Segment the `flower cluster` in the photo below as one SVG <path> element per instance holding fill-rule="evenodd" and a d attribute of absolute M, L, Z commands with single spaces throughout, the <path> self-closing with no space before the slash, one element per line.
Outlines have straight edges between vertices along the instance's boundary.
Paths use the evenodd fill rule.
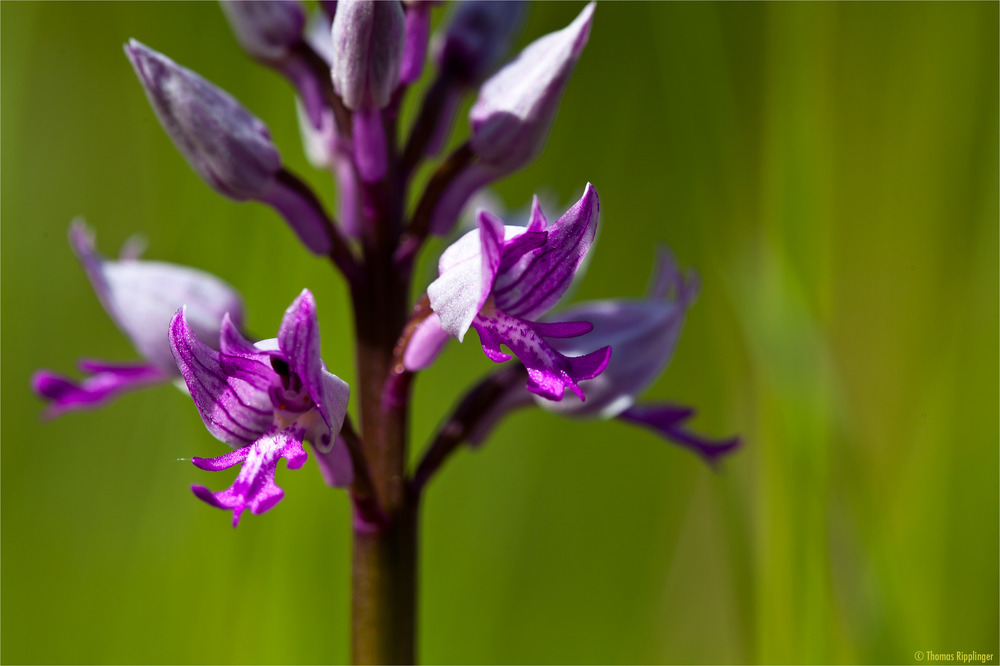
<path fill-rule="evenodd" d="M 237 291 L 213 275 L 174 264 L 141 260 L 131 243 L 116 262 L 96 253 L 92 234 L 81 221 L 70 226 L 70 242 L 106 311 L 143 357 L 136 363 L 82 360 L 83 381 L 41 370 L 32 378 L 35 391 L 49 403 L 46 416 L 102 405 L 128 390 L 182 379 L 209 433 L 233 448 L 225 456 L 192 459 L 200 469 L 216 471 L 241 466 L 231 486 L 219 492 L 193 485 L 193 493 L 208 504 L 232 512 L 234 527 L 245 510 L 264 513 L 284 497 L 274 478 L 280 458 L 293 470 L 306 463 L 308 442 L 329 485 L 350 488 L 357 509 L 369 523 L 389 515 L 395 493 L 384 490 L 399 478 L 371 463 L 388 446 L 368 424 L 408 408 L 408 379 L 432 364 L 447 342 L 475 330 L 486 358 L 505 365 L 503 390 L 475 394 L 458 430 L 443 426 L 440 441 L 482 442 L 495 422 L 514 408 L 532 404 L 570 416 L 618 418 L 647 427 L 711 460 L 736 447 L 739 440 L 711 441 L 684 427 L 694 411 L 674 405 L 637 403 L 637 398 L 667 366 L 697 288 L 693 276 L 683 276 L 664 253 L 648 297 L 577 305 L 551 315 L 578 273 L 596 235 L 600 209 L 597 190 L 588 183 L 579 201 L 550 224 L 536 198 L 527 225 L 506 225 L 493 211 L 476 211 L 476 228 L 457 239 L 439 257 L 439 274 L 406 322 L 406 296 L 414 259 L 429 235 L 448 236 L 471 197 L 487 185 L 528 165 L 543 149 L 564 92 L 589 38 L 596 5 L 588 4 L 568 26 L 533 42 L 502 66 L 526 9 L 521 2 L 461 2 L 438 35 L 430 35 L 430 14 L 440 2 L 352 0 L 322 2 L 312 17 L 297 0 L 223 1 L 221 6 L 241 47 L 257 62 L 280 73 L 294 88 L 307 157 L 335 177 L 339 209 L 332 217 L 304 181 L 287 169 L 265 123 L 224 90 L 144 44 L 131 39 L 124 50 L 161 125 L 198 176 L 225 197 L 272 206 L 310 253 L 330 259 L 349 284 L 357 316 L 356 337 L 380 361 L 358 365 L 363 432 L 355 432 L 347 416 L 350 388 L 323 364 L 314 296 L 304 289 L 285 313 L 276 338 L 253 342 L 241 330 L 245 308 Z M 463 95 L 476 94 L 468 115 L 469 139 L 441 160 L 412 213 L 405 211 L 412 174 L 447 145 Z M 435 72 L 405 142 L 396 145 L 400 108 L 426 68 Z M 424 471 L 437 468 L 443 448 L 432 446 Z"/>

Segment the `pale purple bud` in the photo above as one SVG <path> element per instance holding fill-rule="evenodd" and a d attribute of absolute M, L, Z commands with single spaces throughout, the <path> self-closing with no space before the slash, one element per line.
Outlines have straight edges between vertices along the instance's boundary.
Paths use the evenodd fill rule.
<path fill-rule="evenodd" d="M 445 33 L 435 40 L 434 57 L 440 68 L 456 78 L 459 83 L 469 86 L 477 85 L 500 64 L 522 23 L 527 12 L 527 4 L 519 1 L 477 0 L 465 0 L 457 4 Z"/>
<path fill-rule="evenodd" d="M 481 160 L 495 169 L 509 173 L 525 166 L 541 152 L 556 114 L 561 97 L 588 38 L 595 6 L 593 2 L 588 4 L 575 20 L 564 29 L 542 37 L 528 46 L 511 62 L 484 83 L 469 116 L 472 127 L 471 147 Z"/>
<path fill-rule="evenodd" d="M 220 0 L 221 7 L 241 47 L 251 56 L 265 62 L 271 63 L 283 60 L 288 54 L 291 48 L 301 41 L 306 19 L 306 14 L 301 4 L 296 0 Z"/>
<path fill-rule="evenodd" d="M 332 36 L 334 51 L 331 73 L 333 85 L 347 107 L 353 110 L 364 107 L 383 108 L 388 105 L 392 93 L 399 81 L 401 59 L 404 43 L 404 30 L 405 18 L 401 4 L 395 0 L 343 0 L 338 3 L 332 27 Z"/>
<path fill-rule="evenodd" d="M 226 196 L 239 200 L 259 197 L 266 191 L 281 168 L 281 159 L 266 126 L 229 94 L 210 83 L 199 75 L 135 40 L 130 40 L 125 50 L 162 125 L 177 147 L 198 174 L 211 186 Z"/>

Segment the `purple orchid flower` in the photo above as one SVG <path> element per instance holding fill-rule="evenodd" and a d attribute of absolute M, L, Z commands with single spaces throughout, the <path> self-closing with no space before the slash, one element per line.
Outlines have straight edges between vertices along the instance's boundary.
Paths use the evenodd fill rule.
<path fill-rule="evenodd" d="M 188 311 L 182 309 L 174 316 L 168 331 L 171 351 L 209 433 L 237 449 L 214 459 L 193 458 L 193 463 L 202 470 L 219 471 L 241 463 L 241 470 L 230 488 L 214 493 L 201 485 L 191 487 L 196 496 L 212 506 L 233 511 L 234 528 L 247 507 L 256 515 L 267 511 L 282 499 L 283 493 L 274 480 L 278 460 L 285 457 L 289 470 L 301 467 L 308 458 L 302 444 L 308 440 L 317 452 L 324 476 L 332 485 L 347 486 L 352 480 L 351 459 L 344 443 L 337 436 L 344 422 L 349 396 L 349 385 L 327 371 L 320 357 L 320 341 L 314 297 L 305 289 L 285 312 L 277 338 L 252 344 L 241 336 L 228 317 L 222 320 L 219 352 L 204 344 L 189 323 Z"/>
<path fill-rule="evenodd" d="M 440 277 L 427 288 L 430 304 L 434 312 L 418 330 L 403 361 L 413 369 L 431 362 L 449 334 L 461 341 L 470 327 L 477 329 L 486 356 L 497 363 L 512 358 L 500 349 L 505 344 L 528 369 L 528 390 L 551 401 L 560 401 L 566 388 L 583 400 L 585 396 L 578 382 L 598 376 L 608 363 L 612 349 L 606 346 L 582 355 L 564 356 L 554 345 L 553 340 L 583 336 L 593 328 L 587 321 L 543 322 L 539 320 L 564 294 L 595 236 L 600 203 L 594 188 L 588 183 L 582 198 L 550 227 L 535 198 L 529 226 L 505 226 L 500 219 L 483 210 L 478 215 L 479 229 L 469 232 L 444 252 L 439 263 Z"/>
<path fill-rule="evenodd" d="M 687 310 L 697 297 L 699 287 L 696 275 L 692 272 L 686 277 L 678 270 L 670 253 L 663 249 L 659 254 L 652 282 L 645 298 L 606 300 L 577 305 L 561 313 L 560 318 L 585 320 L 593 324 L 593 330 L 577 338 L 552 340 L 552 346 L 563 354 L 577 354 L 599 345 L 611 345 L 616 352 L 600 376 L 580 382 L 588 398 L 586 403 L 571 395 L 559 403 L 534 398 L 534 402 L 543 409 L 576 418 L 615 418 L 648 428 L 670 441 L 693 451 L 710 463 L 735 450 L 742 443 L 739 437 L 717 440 L 704 437 L 688 430 L 686 424 L 696 413 L 692 408 L 666 403 L 637 404 L 637 399 L 663 372 L 673 355 L 682 329 Z M 533 396 L 519 387 L 508 392 L 469 436 L 472 443 L 478 446 L 499 419 L 511 411 L 531 404 Z"/>
<path fill-rule="evenodd" d="M 512 61 L 499 70 L 481 86 L 478 97 L 469 114 L 472 132 L 469 146 L 478 159 L 453 181 L 435 209 L 431 225 L 434 234 L 448 234 L 468 198 L 480 188 L 528 165 L 543 149 L 564 91 L 587 42 L 596 5 L 591 1 L 567 28 L 546 35 L 531 43 Z"/>
<path fill-rule="evenodd" d="M 95 249 L 93 233 L 80 218 L 70 226 L 69 240 L 106 312 L 131 341 L 144 360 L 136 363 L 119 363 L 89 359 L 79 361 L 79 369 L 89 375 L 81 382 L 47 370 L 37 371 L 32 378 L 33 390 L 51 403 L 43 414 L 50 419 L 70 410 L 98 408 L 124 392 L 171 381 L 178 376 L 166 335 L 167 327 L 174 312 L 183 305 L 187 306 L 192 327 L 201 335 L 215 340 L 219 334 L 222 320 L 227 311 L 235 325 L 241 325 L 243 318 L 242 299 L 236 290 L 215 276 L 192 268 L 161 262 L 137 260 L 139 252 L 134 244 L 127 243 L 119 261 L 105 259 Z"/>

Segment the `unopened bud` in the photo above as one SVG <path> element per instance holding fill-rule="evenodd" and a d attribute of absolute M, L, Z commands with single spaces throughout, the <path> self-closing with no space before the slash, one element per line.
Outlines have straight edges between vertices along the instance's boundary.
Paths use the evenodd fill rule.
<path fill-rule="evenodd" d="M 563 29 L 540 38 L 528 46 L 511 62 L 484 83 L 469 116 L 472 126 L 471 147 L 483 162 L 500 171 L 510 172 L 525 166 L 539 154 L 544 146 L 562 95 L 588 38 L 595 4 L 590 2 L 570 25 Z"/>
<path fill-rule="evenodd" d="M 125 50 L 164 129 L 197 173 L 210 185 L 224 195 L 239 200 L 258 198 L 264 194 L 281 168 L 281 159 L 266 126 L 235 99 L 194 72 L 177 64 L 165 56 L 131 39 Z"/>

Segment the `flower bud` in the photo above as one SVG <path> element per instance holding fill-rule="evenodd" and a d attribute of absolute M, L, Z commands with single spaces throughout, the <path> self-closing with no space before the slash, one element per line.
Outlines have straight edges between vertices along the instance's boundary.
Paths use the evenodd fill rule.
<path fill-rule="evenodd" d="M 348 108 L 354 110 L 364 107 L 382 109 L 388 104 L 392 93 L 399 81 L 401 56 L 404 44 L 404 27 L 405 19 L 401 4 L 395 0 L 384 1 L 370 0 L 341 0 L 338 4 L 332 27 L 334 54 L 331 72 L 334 88 Z"/>
<path fill-rule="evenodd" d="M 437 40 L 435 46 L 435 59 L 440 68 L 456 78 L 462 84 L 468 86 L 477 85 L 501 62 L 524 19 L 527 9 L 526 3 L 518 1 L 480 0 L 465 0 L 457 5 L 447 29 Z"/>
<path fill-rule="evenodd" d="M 197 173 L 211 186 L 232 199 L 243 200 L 263 196 L 281 167 L 281 159 L 266 126 L 230 95 L 192 71 L 177 64 L 165 56 L 132 39 L 125 50 L 164 129 Z"/>
<path fill-rule="evenodd" d="M 539 154 L 544 146 L 562 95 L 589 35 L 595 4 L 590 2 L 570 25 L 563 29 L 540 38 L 528 46 L 511 62 L 484 83 L 469 116 L 472 127 L 471 147 L 483 162 L 500 171 L 510 172 L 525 166 Z"/>
<path fill-rule="evenodd" d="M 305 12 L 301 4 L 296 0 L 220 0 L 221 7 L 240 45 L 249 55 L 262 61 L 270 63 L 283 60 L 288 54 L 289 50 L 301 40 L 306 18 Z"/>

